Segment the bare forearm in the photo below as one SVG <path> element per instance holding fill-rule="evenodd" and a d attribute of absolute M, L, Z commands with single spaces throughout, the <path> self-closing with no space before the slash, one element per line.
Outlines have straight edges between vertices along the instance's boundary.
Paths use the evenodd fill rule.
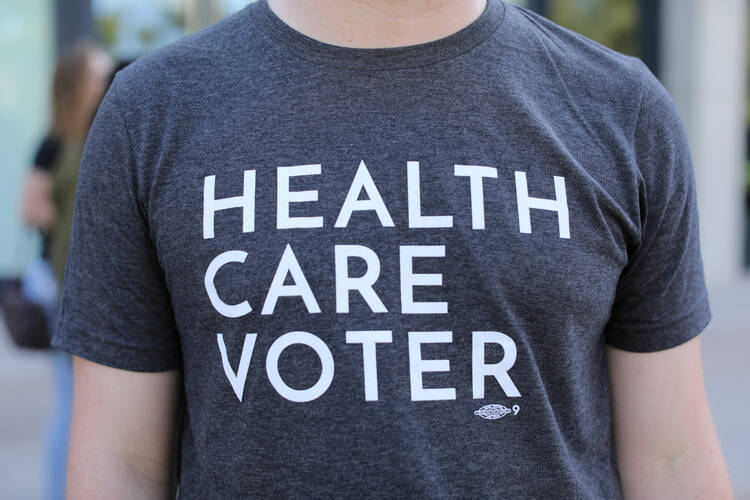
<path fill-rule="evenodd" d="M 152 471 L 145 471 L 146 467 L 134 467 L 125 462 L 114 457 L 100 458 L 96 460 L 87 460 L 76 457 L 72 449 L 68 467 L 68 475 L 66 489 L 66 498 L 71 500 L 97 498 L 106 498 L 115 500 L 124 499 L 164 500 L 170 497 L 171 487 L 169 480 L 169 470 L 162 465 L 152 464 Z"/>
<path fill-rule="evenodd" d="M 655 353 L 630 353 L 611 348 L 607 351 L 612 392 L 613 429 L 621 482 L 625 497 L 629 499 L 732 499 L 732 493 L 728 476 L 708 406 L 703 380 L 699 338 L 695 338 L 677 347 Z"/>
<path fill-rule="evenodd" d="M 49 174 L 36 168 L 35 167 L 29 175 L 24 188 L 21 211 L 24 222 L 29 225 L 43 229 L 48 229 L 53 225 L 55 217 L 55 209 L 52 197 L 52 186 Z"/>
<path fill-rule="evenodd" d="M 733 498 L 730 482 L 720 450 L 717 444 L 710 452 L 692 453 L 688 450 L 682 455 L 661 458 L 634 464 L 620 465 L 620 475 L 625 499 L 653 499 L 665 500 L 674 499 L 697 499 L 724 500 Z"/>

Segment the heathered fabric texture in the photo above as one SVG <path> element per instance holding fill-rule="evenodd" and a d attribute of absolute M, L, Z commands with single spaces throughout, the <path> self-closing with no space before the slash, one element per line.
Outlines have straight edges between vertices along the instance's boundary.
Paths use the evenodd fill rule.
<path fill-rule="evenodd" d="M 467 28 L 436 42 L 393 49 L 351 49 L 319 43 L 285 26 L 262 1 L 217 24 L 139 60 L 118 75 L 96 118 L 82 161 L 60 327 L 53 345 L 98 363 L 136 371 L 183 370 L 186 408 L 181 437 L 182 498 L 374 496 L 389 497 L 617 498 L 621 496 L 612 442 L 605 343 L 636 352 L 671 348 L 697 335 L 710 320 L 699 250 L 694 179 L 685 135 L 669 95 L 639 60 L 621 55 L 520 8 L 491 0 L 482 16 Z M 231 207 L 213 212 L 214 198 Z"/>

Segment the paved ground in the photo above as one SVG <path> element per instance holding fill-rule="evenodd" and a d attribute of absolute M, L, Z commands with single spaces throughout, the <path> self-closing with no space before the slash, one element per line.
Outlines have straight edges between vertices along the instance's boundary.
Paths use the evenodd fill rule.
<path fill-rule="evenodd" d="M 43 498 L 43 435 L 47 416 L 51 408 L 51 362 L 44 353 L 17 349 L 13 346 L 1 320 L 0 321 L 0 499 L 32 500 Z"/>
<path fill-rule="evenodd" d="M 731 476 L 737 500 L 750 500 L 750 362 L 750 275 L 738 285 L 712 291 L 711 298 L 714 319 L 707 329 L 702 338 L 706 387 L 714 421 Z"/>
<path fill-rule="evenodd" d="M 748 417 L 750 413 L 750 365 L 747 361 L 750 350 L 750 276 L 736 286 L 713 290 L 711 294 L 714 320 L 703 336 L 704 362 L 708 395 L 719 436 L 738 500 L 750 500 L 750 428 Z M 18 350 L 11 345 L 0 321 L 0 499 L 30 500 L 41 498 L 43 489 L 43 432 L 47 415 L 50 409 L 51 387 L 51 368 L 49 359 L 44 354 Z"/>

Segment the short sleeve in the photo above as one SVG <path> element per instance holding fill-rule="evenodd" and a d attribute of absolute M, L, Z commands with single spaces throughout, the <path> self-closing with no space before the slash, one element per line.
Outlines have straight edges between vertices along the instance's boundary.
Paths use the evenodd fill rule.
<path fill-rule="evenodd" d="M 62 291 L 58 328 L 51 343 L 54 347 L 98 363 L 117 368 L 136 371 L 164 371 L 179 368 L 181 363 L 179 338 L 164 275 L 158 261 L 148 227 L 144 208 L 139 198 L 138 163 L 134 157 L 115 82 L 103 100 L 86 141 L 77 182 L 75 208 Z"/>
<path fill-rule="evenodd" d="M 34 167 L 47 172 L 51 171 L 59 153 L 60 147 L 59 141 L 52 135 L 48 135 L 44 139 L 35 153 L 33 162 Z"/>
<path fill-rule="evenodd" d="M 671 97 L 654 76 L 644 68 L 645 80 L 633 141 L 634 155 L 641 180 L 639 189 L 641 234 L 637 248 L 631 251 L 628 263 L 620 278 L 612 311 L 606 330 L 606 342 L 616 348 L 638 352 L 658 351 L 676 346 L 698 335 L 711 320 L 700 249 L 697 205 L 694 172 L 685 131 Z"/>

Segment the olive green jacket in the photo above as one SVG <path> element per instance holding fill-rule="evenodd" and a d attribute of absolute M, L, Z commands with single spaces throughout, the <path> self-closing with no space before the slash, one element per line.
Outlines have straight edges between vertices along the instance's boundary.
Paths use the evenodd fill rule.
<path fill-rule="evenodd" d="M 76 184 L 83 148 L 82 143 L 73 142 L 63 144 L 57 159 L 51 171 L 52 179 L 52 194 L 56 212 L 55 222 L 52 234 L 49 257 L 58 283 L 62 284 L 63 280 L 68 248 L 68 243 L 71 232 L 75 201 Z"/>

